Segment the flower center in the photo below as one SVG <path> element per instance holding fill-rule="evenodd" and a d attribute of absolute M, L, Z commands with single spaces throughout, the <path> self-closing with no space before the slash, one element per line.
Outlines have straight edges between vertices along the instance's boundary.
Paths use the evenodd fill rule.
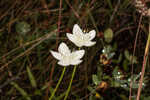
<path fill-rule="evenodd" d="M 75 55 L 71 54 L 65 54 L 67 55 L 63 55 L 62 60 L 65 62 L 70 64 L 72 60 L 76 59 L 75 58 Z"/>
<path fill-rule="evenodd" d="M 80 36 L 80 41 L 83 42 L 88 41 L 90 38 L 91 37 L 85 34 L 82 36 Z"/>

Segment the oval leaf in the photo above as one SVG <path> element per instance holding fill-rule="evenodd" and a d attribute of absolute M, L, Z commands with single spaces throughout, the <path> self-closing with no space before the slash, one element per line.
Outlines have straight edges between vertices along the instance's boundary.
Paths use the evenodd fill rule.
<path fill-rule="evenodd" d="M 110 43 L 112 41 L 113 37 L 113 32 L 111 28 L 109 28 L 104 31 L 104 36 L 105 42 Z"/>
<path fill-rule="evenodd" d="M 124 53 L 125 56 L 128 61 L 130 61 L 130 55 L 128 50 L 125 50 Z"/>
<path fill-rule="evenodd" d="M 96 75 L 92 75 L 92 79 L 95 85 L 97 85 L 101 82 L 98 80 L 98 76 Z"/>
<path fill-rule="evenodd" d="M 30 31 L 31 29 L 30 23 L 29 25 L 27 22 L 21 21 L 23 22 L 18 22 L 15 27 L 16 28 L 16 32 L 22 35 L 24 35 Z"/>

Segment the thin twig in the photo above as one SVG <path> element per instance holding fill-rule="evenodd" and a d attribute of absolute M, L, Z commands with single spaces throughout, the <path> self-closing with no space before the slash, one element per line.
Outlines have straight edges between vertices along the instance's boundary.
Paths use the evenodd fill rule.
<path fill-rule="evenodd" d="M 12 6 L 10 8 L 9 7 L 7 11 L 4 12 L 6 13 L 0 14 L 1 16 L 0 17 L 0 21 L 6 16 L 9 14 L 9 10 L 10 11 L 14 8 L 17 3 L 18 0 L 15 0 Z"/>
<path fill-rule="evenodd" d="M 134 58 L 136 48 L 138 36 L 140 29 L 140 27 L 142 19 L 142 14 L 139 21 L 138 29 L 137 30 L 136 37 L 134 43 L 134 47 L 132 56 L 131 61 L 132 63 L 131 76 L 133 75 L 134 66 L 133 65 L 133 56 Z M 133 99 L 132 98 L 132 83 L 133 83 L 131 79 L 130 87 L 130 91 L 129 100 Z"/>
<path fill-rule="evenodd" d="M 80 20 L 80 16 L 79 15 L 74 9 L 68 1 L 69 0 L 65 0 L 68 5 L 72 10 L 76 17 Z"/>
<path fill-rule="evenodd" d="M 45 0 L 41 0 L 41 3 L 42 1 L 44 8 L 47 10 L 45 10 L 48 16 L 49 16 L 50 12 L 49 11 L 48 6 Z"/>
<path fill-rule="evenodd" d="M 150 16 L 149 18 L 149 30 L 148 39 L 146 44 L 145 53 L 144 55 L 142 68 L 141 75 L 139 82 L 139 86 L 137 94 L 137 96 L 136 100 L 140 100 L 140 96 L 142 88 L 142 84 L 143 82 L 144 76 L 146 65 L 147 60 L 149 51 L 150 41 Z"/>
<path fill-rule="evenodd" d="M 5 64 L 0 67 L 0 71 L 4 70 L 4 68 L 8 66 L 10 64 L 15 61 L 19 58 L 23 56 L 27 53 L 33 49 L 41 43 L 46 40 L 50 38 L 48 37 L 50 37 L 55 33 L 53 32 L 50 33 L 44 36 L 46 37 L 40 40 L 40 41 L 36 43 L 32 46 L 29 48 L 24 52 L 17 56 L 13 59 L 10 61 L 9 61 Z"/>

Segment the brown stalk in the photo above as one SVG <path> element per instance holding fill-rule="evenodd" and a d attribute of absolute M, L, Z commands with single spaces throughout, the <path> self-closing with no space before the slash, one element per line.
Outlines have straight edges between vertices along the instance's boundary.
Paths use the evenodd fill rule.
<path fill-rule="evenodd" d="M 137 31 L 135 40 L 134 45 L 133 56 L 131 59 L 132 64 L 131 75 L 132 77 L 134 68 L 133 64 L 133 58 L 134 57 L 136 48 L 138 36 L 140 29 L 140 27 L 142 19 L 142 14 L 139 21 L 138 30 Z M 130 89 L 129 100 L 133 99 L 132 98 L 132 82 L 133 84 L 132 79 L 130 85 Z"/>
<path fill-rule="evenodd" d="M 137 96 L 136 100 L 140 100 L 140 96 L 142 88 L 142 84 L 143 82 L 144 76 L 146 65 L 148 55 L 149 51 L 150 41 L 150 16 L 149 18 L 149 32 L 148 39 L 146 44 L 145 51 L 144 55 L 142 68 L 141 75 L 139 82 L 139 86 L 137 94 Z"/>

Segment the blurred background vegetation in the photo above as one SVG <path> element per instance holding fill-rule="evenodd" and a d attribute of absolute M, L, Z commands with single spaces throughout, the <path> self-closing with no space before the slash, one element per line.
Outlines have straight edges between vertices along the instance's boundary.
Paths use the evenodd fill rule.
<path fill-rule="evenodd" d="M 144 17 L 140 19 L 141 15 L 136 11 L 133 0 L 61 0 L 50 0 L 0 0 L 0 72 L 0 100 L 48 100 L 59 79 L 63 67 L 59 66 L 54 58 L 50 54 L 49 50 L 57 50 L 58 44 L 63 41 L 68 43 L 70 47 L 74 48 L 73 44 L 69 42 L 66 36 L 67 32 L 72 32 L 73 25 L 77 24 L 87 31 L 94 29 L 96 30 L 97 34 L 96 38 L 97 44 L 90 48 L 86 48 L 86 54 L 84 57 L 84 62 L 78 66 L 76 73 L 68 99 L 69 100 L 128 100 L 129 96 L 130 82 L 133 81 L 132 94 L 132 99 L 135 100 L 138 86 L 138 82 L 141 70 L 145 46 L 148 34 L 148 18 Z M 62 82 L 55 95 L 54 100 L 63 100 L 64 94 L 68 86 L 71 77 L 73 66 L 68 67 Z M 150 100 L 149 70 L 150 66 L 148 59 L 141 97 L 141 100 Z M 139 27 L 140 30 L 136 44 L 135 54 L 133 57 L 133 51 L 135 44 L 135 38 Z M 132 64 L 134 66 L 133 74 L 131 74 Z M 60 22 L 60 28 L 58 25 Z"/>

